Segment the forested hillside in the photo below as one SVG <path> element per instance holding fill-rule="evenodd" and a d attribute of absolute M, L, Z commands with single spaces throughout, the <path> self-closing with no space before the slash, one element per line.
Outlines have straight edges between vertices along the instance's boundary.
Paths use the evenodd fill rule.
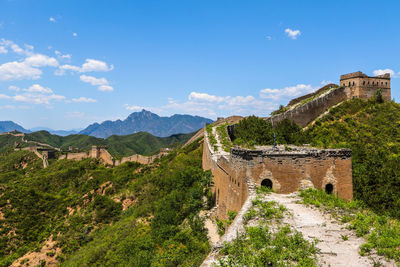
<path fill-rule="evenodd" d="M 64 151 L 68 151 L 70 146 L 79 149 L 79 151 L 86 151 L 90 150 L 92 145 L 102 145 L 107 147 L 109 152 L 115 157 L 129 156 L 134 154 L 149 155 L 157 153 L 160 148 L 167 147 L 173 148 L 185 143 L 194 135 L 194 133 L 173 135 L 168 137 L 157 137 L 145 132 L 141 132 L 129 135 L 119 136 L 111 136 L 106 139 L 98 138 L 86 135 L 78 135 L 60 136 L 51 134 L 46 131 L 40 131 L 28 134 L 24 137 L 9 135 L 0 135 L 0 152 L 10 148 L 13 148 L 16 142 L 23 146 L 34 145 L 31 141 L 47 144 L 51 146 L 59 148 Z M 28 143 L 22 142 L 23 137 Z"/>
<path fill-rule="evenodd" d="M 352 149 L 353 179 L 354 195 L 356 199 L 361 199 L 370 207 L 380 212 L 388 212 L 393 215 L 400 218 L 400 104 L 393 102 L 383 102 L 378 99 L 367 100 L 354 99 L 334 108 L 325 116 L 305 131 L 305 137 L 311 145 L 320 147 L 339 148 L 345 147 Z"/>
<path fill-rule="evenodd" d="M 22 151 L 9 151 L 0 155 L 0 266 L 7 266 L 16 260 L 35 265 L 33 261 L 40 259 L 39 264 L 45 264 L 45 261 L 56 260 L 66 266 L 174 266 L 183 265 L 188 266 L 199 265 L 210 249 L 202 220 L 198 216 L 198 212 L 209 205 L 202 198 L 208 195 L 211 178 L 210 173 L 202 171 L 201 162 L 202 149 L 199 141 L 158 160 L 154 165 L 145 166 L 135 163 L 126 163 L 114 168 L 107 168 L 94 159 L 75 161 L 62 160 L 55 162 L 45 169 L 41 169 L 41 162 L 28 152 Z M 28 252 L 35 253 L 33 257 L 20 258 Z"/>

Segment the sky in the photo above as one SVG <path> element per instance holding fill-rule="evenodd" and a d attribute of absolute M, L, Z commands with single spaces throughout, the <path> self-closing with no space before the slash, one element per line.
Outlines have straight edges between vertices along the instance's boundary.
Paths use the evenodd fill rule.
<path fill-rule="evenodd" d="M 250 115 L 267 116 L 281 104 L 286 105 L 290 99 L 313 91 L 330 82 L 338 83 L 341 74 L 359 71 L 371 75 L 389 72 L 392 76 L 392 97 L 397 103 L 400 98 L 400 15 L 400 1 L 387 1 L 383 4 L 368 0 L 304 1 L 171 0 L 121 1 L 87 0 L 83 1 L 67 0 L 0 0 L 0 120 L 12 120 L 26 128 L 47 127 L 54 129 L 70 129 L 83 128 L 92 123 L 126 118 L 130 113 L 146 109 L 163 116 L 178 114 L 198 115 L 213 119 L 235 115 Z"/>

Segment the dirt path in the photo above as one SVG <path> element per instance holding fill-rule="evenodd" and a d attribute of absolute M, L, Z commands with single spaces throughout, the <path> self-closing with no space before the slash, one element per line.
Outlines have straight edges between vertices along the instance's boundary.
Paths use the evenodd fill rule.
<path fill-rule="evenodd" d="M 340 267 L 343 266 L 348 267 L 373 266 L 373 260 L 368 257 L 363 257 L 359 255 L 360 246 L 366 241 L 362 238 L 356 237 L 353 231 L 347 230 L 345 225 L 335 220 L 329 214 L 324 214 L 316 208 L 308 207 L 303 204 L 295 203 L 301 199 L 296 193 L 290 194 L 280 194 L 272 193 L 265 196 L 263 200 L 270 201 L 275 201 L 282 205 L 284 205 L 293 216 L 285 216 L 283 222 L 288 224 L 294 229 L 302 233 L 304 237 L 309 240 L 318 239 L 317 247 L 321 250 L 318 255 L 319 265 L 324 266 Z M 396 266 L 395 263 L 385 262 L 381 257 L 375 256 L 375 261 L 380 261 L 385 266 Z M 348 240 L 344 241 L 342 236 L 347 236 Z"/>
<path fill-rule="evenodd" d="M 363 257 L 359 255 L 360 246 L 366 241 L 362 238 L 357 237 L 353 231 L 346 229 L 346 225 L 332 218 L 329 214 L 325 214 L 317 208 L 298 203 L 301 199 L 297 193 L 287 194 L 281 194 L 271 193 L 263 196 L 262 201 L 274 201 L 281 205 L 285 206 L 288 212 L 284 216 L 282 223 L 287 224 L 292 228 L 302 233 L 304 238 L 310 241 L 318 239 L 317 247 L 320 251 L 317 256 L 319 266 L 346 267 L 377 266 L 398 266 L 393 262 L 388 262 L 378 255 L 366 256 Z M 243 220 L 243 216 L 251 206 L 251 200 L 255 198 L 255 193 L 251 192 L 250 196 L 234 221 L 225 234 L 218 243 L 214 243 L 213 250 L 203 263 L 201 267 L 211 266 L 218 262 L 219 254 L 219 249 L 223 246 L 223 242 L 229 242 L 236 238 L 238 233 L 244 232 Z M 374 265 L 374 261 L 382 263 L 380 265 Z M 343 240 L 343 236 L 347 236 L 349 240 Z"/>

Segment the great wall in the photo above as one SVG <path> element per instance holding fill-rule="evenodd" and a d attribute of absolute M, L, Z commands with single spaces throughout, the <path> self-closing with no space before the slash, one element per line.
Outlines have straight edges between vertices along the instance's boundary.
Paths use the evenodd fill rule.
<path fill-rule="evenodd" d="M 107 150 L 106 146 L 92 146 L 91 151 L 75 152 L 64 152 L 57 157 L 56 152 L 61 152 L 61 149 L 47 144 L 34 141 L 26 141 L 24 133 L 7 132 L 5 133 L 1 133 L 0 135 L 10 135 L 18 137 L 21 137 L 21 142 L 26 144 L 30 143 L 30 145 L 23 147 L 19 147 L 19 144 L 14 144 L 15 147 L 14 150 L 20 150 L 29 151 L 35 154 L 39 158 L 43 161 L 43 167 L 46 168 L 49 166 L 48 159 L 52 159 L 57 158 L 57 160 L 61 160 L 65 159 L 70 160 L 81 160 L 89 158 L 93 158 L 98 159 L 104 164 L 111 166 L 118 166 L 126 162 L 136 162 L 142 164 L 149 164 L 153 162 L 157 159 L 163 156 L 168 154 L 171 150 L 168 148 L 161 148 L 158 154 L 148 156 L 144 156 L 139 154 L 135 154 L 130 156 L 123 157 L 120 159 L 115 159 Z M 69 150 L 73 150 L 72 148 Z"/>
<path fill-rule="evenodd" d="M 211 170 L 213 177 L 213 186 L 212 190 L 216 206 L 206 217 L 210 240 L 213 240 L 213 250 L 201 266 L 210 266 L 216 263 L 218 252 L 225 242 L 232 241 L 243 229 L 243 216 L 251 206 L 251 202 L 255 197 L 255 188 L 265 186 L 273 189 L 277 199 L 283 203 L 294 197 L 290 195 L 302 189 L 313 188 L 321 189 L 342 199 L 349 200 L 353 199 L 352 165 L 351 157 L 352 151 L 348 149 L 323 149 L 313 148 L 306 145 L 301 147 L 291 146 L 259 146 L 254 149 L 248 149 L 240 147 L 231 147 L 229 152 L 223 151 L 221 138 L 216 130 L 218 125 L 226 125 L 226 131 L 232 143 L 235 126 L 242 118 L 228 119 L 221 118 L 213 124 L 211 133 L 216 140 L 216 145 L 211 145 L 209 133 L 203 129 L 204 138 L 203 153 L 203 170 Z M 277 114 L 267 118 L 273 125 L 285 119 L 289 119 L 304 128 L 333 107 L 338 105 L 344 101 L 356 98 L 366 99 L 374 96 L 379 90 L 386 101 L 391 101 L 390 74 L 385 74 L 374 77 L 370 77 L 360 72 L 356 72 L 340 76 L 340 85 L 330 84 L 313 93 L 294 99 Z M 237 216 L 222 237 L 215 237 L 215 225 L 211 222 L 217 219 L 227 219 L 229 211 L 237 212 Z M 358 266 L 367 262 L 358 255 L 358 246 L 350 247 L 346 245 L 336 248 L 343 255 L 352 251 L 355 265 L 347 266 Z M 329 261 L 346 265 L 347 259 L 341 260 L 338 253 L 328 252 L 336 255 Z M 321 243 L 333 241 L 326 233 L 320 233 Z M 312 226 L 316 232 L 321 226 L 315 222 Z M 314 220 L 322 215 L 314 213 L 310 220 Z M 302 208 L 303 214 L 312 213 L 309 209 Z M 306 233 L 304 228 L 300 227 L 299 231 Z M 339 236 L 335 242 L 340 242 Z M 357 240 L 359 246 L 362 242 Z"/>

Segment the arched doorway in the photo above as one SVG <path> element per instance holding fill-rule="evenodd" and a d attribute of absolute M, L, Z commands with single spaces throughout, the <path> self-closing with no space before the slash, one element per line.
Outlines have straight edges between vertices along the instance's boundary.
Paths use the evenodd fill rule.
<path fill-rule="evenodd" d="M 327 183 L 329 184 L 326 184 L 325 188 L 325 192 L 328 194 L 332 194 L 333 192 L 334 187 L 333 186 L 331 183 Z"/>
<path fill-rule="evenodd" d="M 269 179 L 264 179 L 263 181 L 262 179 L 261 185 L 262 187 L 266 187 L 267 188 L 272 189 L 273 185 L 272 181 Z"/>

